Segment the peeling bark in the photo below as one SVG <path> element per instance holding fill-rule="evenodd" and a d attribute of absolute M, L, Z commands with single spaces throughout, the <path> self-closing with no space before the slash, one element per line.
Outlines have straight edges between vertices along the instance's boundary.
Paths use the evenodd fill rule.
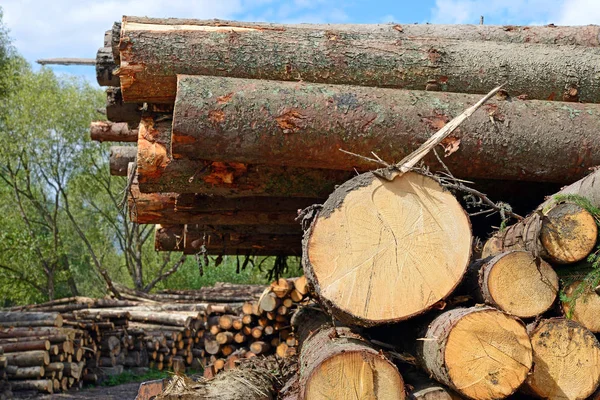
<path fill-rule="evenodd" d="M 259 163 L 300 167 L 351 170 L 371 169 L 377 164 L 343 153 L 339 148 L 369 157 L 372 151 L 387 162 L 398 162 L 415 149 L 451 119 L 479 100 L 477 95 L 396 90 L 364 87 L 194 76 L 179 76 L 178 99 L 175 105 L 171 146 L 173 159 L 204 159 L 243 163 Z M 462 124 L 453 135 L 460 140 L 460 148 L 444 162 L 458 177 L 514 180 L 542 181 L 564 183 L 583 177 L 591 166 L 600 164 L 600 143 L 597 139 L 597 128 L 600 124 L 600 105 L 497 98 L 491 101 Z M 431 153 L 425 161 L 433 167 L 440 167 Z M 218 111 L 222 117 L 210 119 Z"/>

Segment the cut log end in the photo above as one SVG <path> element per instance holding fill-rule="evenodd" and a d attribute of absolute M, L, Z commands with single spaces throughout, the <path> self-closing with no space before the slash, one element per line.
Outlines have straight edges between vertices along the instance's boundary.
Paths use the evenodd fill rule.
<path fill-rule="evenodd" d="M 405 397 L 403 381 L 395 368 L 380 355 L 355 351 L 349 351 L 338 354 L 326 360 L 313 371 L 307 382 L 305 393 L 305 399 L 309 400 L 316 399 L 377 399 L 382 400 L 387 399 L 391 400 L 404 399 Z"/>
<path fill-rule="evenodd" d="M 541 322 L 531 333 L 531 340 L 533 347 L 533 356 L 534 366 L 531 373 L 526 382 L 526 390 L 540 398 L 559 399 L 586 399 L 597 389 L 600 382 L 600 345 L 594 335 L 589 331 L 575 322 L 563 319 L 549 319 Z"/>
<path fill-rule="evenodd" d="M 567 301 L 562 304 L 565 314 L 570 315 L 571 319 L 579 323 L 591 331 L 596 333 L 600 333 L 600 295 L 595 292 L 592 287 L 583 288 L 582 293 L 575 299 L 573 304 Z M 574 293 L 581 284 L 586 285 L 586 283 L 579 282 L 575 282 L 568 287 L 565 291 L 566 296 L 572 296 Z"/>
<path fill-rule="evenodd" d="M 460 281 L 468 265 L 471 249 L 471 230 L 469 220 L 457 200 L 433 179 L 414 172 L 409 172 L 390 181 L 383 180 L 371 173 L 359 175 L 338 188 L 329 198 L 305 238 L 304 249 L 305 274 L 319 297 L 328 304 L 338 318 L 348 322 L 365 326 L 404 320 L 427 310 L 450 293 Z"/>
<path fill-rule="evenodd" d="M 491 259 L 482 269 L 480 277 L 483 294 L 486 301 L 495 306 L 511 314 L 521 318 L 534 317 L 547 311 L 553 304 L 557 297 L 559 285 L 558 277 L 550 265 L 541 259 L 536 259 L 531 253 L 523 251 L 512 251 L 507 253 L 503 253 Z"/>
<path fill-rule="evenodd" d="M 563 264 L 573 263 L 584 259 L 593 249 L 596 243 L 598 235 L 598 230 L 595 219 L 589 212 L 578 205 L 571 203 L 562 203 L 555 206 L 546 213 L 545 220 L 540 233 L 540 240 L 553 261 Z"/>
<path fill-rule="evenodd" d="M 513 317 L 488 307 L 474 307 L 465 309 L 455 309 L 439 316 L 429 325 L 426 336 L 422 341 L 420 357 L 425 368 L 433 377 L 467 397 L 479 400 L 504 398 L 514 393 L 525 380 L 532 365 L 532 347 L 525 326 Z"/>

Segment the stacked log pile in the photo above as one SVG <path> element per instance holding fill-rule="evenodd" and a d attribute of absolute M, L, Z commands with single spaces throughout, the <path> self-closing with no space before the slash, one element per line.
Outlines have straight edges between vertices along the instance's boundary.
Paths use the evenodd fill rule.
<path fill-rule="evenodd" d="M 158 370 L 169 369 L 183 373 L 187 369 L 202 371 L 211 376 L 222 370 L 230 370 L 239 360 L 261 355 L 277 354 L 284 358 L 294 354 L 297 343 L 291 329 L 290 318 L 297 305 L 305 300 L 307 291 L 305 278 L 292 280 L 279 279 L 266 288 L 262 285 L 237 285 L 222 283 L 195 291 L 165 291 L 150 295 L 130 290 L 121 290 L 124 300 L 109 299 L 69 298 L 42 304 L 15 308 L 11 311 L 0 312 L 0 346 L 5 354 L 0 356 L 0 380 L 5 391 L 33 390 L 50 393 L 81 386 L 85 383 L 96 384 L 107 376 L 121 373 L 126 369 L 150 367 Z"/>
<path fill-rule="evenodd" d="M 600 163 L 600 141 L 596 140 L 600 117 L 600 48 L 598 27 L 520 27 L 385 25 L 282 25 L 211 21 L 125 17 L 106 34 L 97 73 L 108 89 L 107 116 L 113 125 L 102 126 L 105 140 L 124 137 L 137 128 L 136 151 L 114 149 L 114 172 L 127 175 L 131 186 L 129 205 L 132 221 L 157 225 L 155 249 L 193 254 L 300 255 L 310 291 L 325 312 L 306 306 L 295 319 L 294 340 L 298 341 L 299 373 L 289 387 L 290 398 L 403 398 L 407 393 L 416 398 L 500 399 L 518 395 L 555 399 L 584 399 L 595 393 L 600 383 L 600 345 L 597 339 L 597 274 L 585 275 L 598 261 L 598 224 L 600 220 L 600 171 L 588 172 Z M 273 287 L 258 300 L 267 317 L 244 313 L 257 321 L 251 329 L 228 314 L 208 315 L 200 341 L 213 352 L 207 377 L 226 367 L 229 350 L 239 358 L 282 344 L 282 335 L 265 337 L 268 326 L 275 330 L 279 313 L 289 309 Z M 515 181 L 532 182 L 526 193 L 538 198 L 524 219 L 484 196 L 461 203 L 456 197 L 464 179 L 497 180 L 491 187 L 500 194 Z M 477 229 L 491 235 L 482 248 L 474 246 L 473 227 L 464 205 L 478 202 L 518 221 L 507 227 Z M 455 129 L 443 143 L 447 156 L 443 162 L 426 146 L 433 131 L 446 134 Z M 500 83 L 505 86 L 469 119 L 463 111 Z M 573 184 L 544 200 L 544 193 L 535 192 L 539 183 Z M 251 352 L 235 353 L 235 339 L 253 338 Z M 320 202 L 307 211 L 300 226 L 296 211 Z M 429 168 L 415 168 L 419 159 Z"/>

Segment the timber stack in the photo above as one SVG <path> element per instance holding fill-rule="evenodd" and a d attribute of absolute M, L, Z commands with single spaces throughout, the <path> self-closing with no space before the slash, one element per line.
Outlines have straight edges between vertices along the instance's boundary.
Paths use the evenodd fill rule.
<path fill-rule="evenodd" d="M 284 358 L 294 355 L 297 343 L 290 324 L 291 315 L 307 297 L 306 281 L 303 277 L 291 280 L 279 279 L 270 285 L 236 285 L 223 283 L 193 291 L 167 291 L 151 295 L 119 287 L 123 299 L 95 299 L 79 297 L 58 300 L 42 304 L 14 308 L 0 313 L 0 347 L 4 353 L 0 358 L 0 379 L 3 389 L 17 391 L 30 390 L 52 393 L 88 384 L 97 384 L 108 376 L 122 373 L 125 369 L 137 371 L 147 368 L 183 372 L 187 369 L 206 372 L 207 377 L 234 367 L 240 360 L 262 355 L 276 354 Z"/>
<path fill-rule="evenodd" d="M 290 335 L 297 347 L 299 371 L 280 393 L 271 392 L 267 398 L 435 398 L 499 399 L 503 398 L 584 399 L 596 394 L 600 385 L 599 302 L 598 286 L 600 199 L 600 140 L 600 28 L 543 26 L 329 25 L 283 25 L 226 21 L 124 17 L 107 34 L 96 65 L 100 84 L 107 86 L 107 123 L 92 125 L 94 139 L 132 142 L 129 146 L 112 150 L 112 173 L 128 176 L 130 215 L 134 222 L 156 225 L 155 249 L 201 255 L 301 256 L 308 289 L 318 305 L 300 307 L 293 319 L 294 332 L 280 325 L 289 311 L 287 299 L 305 300 L 292 290 L 282 298 L 273 286 L 258 299 L 260 316 L 244 303 L 241 324 L 238 318 L 204 313 L 203 357 L 209 356 L 208 377 L 246 357 L 276 346 L 278 355 L 288 355 Z M 487 219 L 467 214 L 465 208 L 490 204 L 474 214 L 497 212 L 503 217 L 502 228 L 491 228 Z M 444 133 L 444 161 L 428 146 L 432 132 Z M 470 107 L 489 91 L 497 93 L 478 111 Z M 241 379 L 227 371 L 206 383 Z M 490 201 L 481 191 L 509 201 L 514 207 Z M 480 192 L 465 188 L 464 179 L 482 184 Z M 238 352 L 236 339 L 250 344 L 250 351 Z M 484 246 L 475 246 L 474 232 L 483 238 Z M 415 153 L 427 168 L 415 167 Z M 256 398 L 250 387 L 241 397 Z M 242 319 L 255 321 L 251 329 Z"/>

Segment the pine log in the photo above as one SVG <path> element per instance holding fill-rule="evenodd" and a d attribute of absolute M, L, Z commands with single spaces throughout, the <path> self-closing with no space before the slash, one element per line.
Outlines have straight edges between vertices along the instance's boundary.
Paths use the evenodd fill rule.
<path fill-rule="evenodd" d="M 61 315 L 57 313 L 27 312 L 21 313 L 22 312 L 0 311 L 0 326 L 5 328 L 12 327 L 18 328 L 21 327 L 55 327 L 60 328 L 63 324 L 63 320 Z"/>
<path fill-rule="evenodd" d="M 153 118 L 144 118 L 139 127 L 137 175 L 139 187 L 142 193 L 166 192 L 191 193 L 229 197 L 267 196 L 317 198 L 324 198 L 333 190 L 335 186 L 354 176 L 354 172 L 323 170 L 311 168 L 298 168 L 223 162 L 220 155 L 212 161 L 200 160 L 190 161 L 185 159 L 177 160 L 171 158 L 171 135 L 172 125 L 170 121 L 154 122 Z M 264 159 L 255 164 L 264 164 Z"/>
<path fill-rule="evenodd" d="M 527 251 L 514 250 L 474 262 L 469 267 L 465 280 L 461 285 L 459 292 L 470 294 L 479 303 L 485 303 L 520 318 L 529 318 L 537 316 L 547 311 L 553 306 L 559 291 L 559 280 L 557 274 L 547 262 L 535 257 Z"/>
<path fill-rule="evenodd" d="M 185 314 L 179 314 L 171 312 L 157 312 L 135 311 L 130 311 L 131 321 L 147 323 L 155 323 L 169 325 L 169 329 L 174 329 L 170 326 L 174 326 L 184 328 L 188 328 L 194 318 Z"/>
<path fill-rule="evenodd" d="M 600 295 L 593 290 L 589 283 L 578 281 L 569 285 L 565 290 L 566 299 L 562 301 L 562 307 L 568 318 L 579 323 L 592 332 L 596 333 L 600 333 Z"/>
<path fill-rule="evenodd" d="M 32 340 L 30 341 L 26 341 L 11 343 L 4 343 L 0 344 L 6 354 L 7 353 L 19 352 L 37 350 L 42 350 L 49 351 L 51 344 L 49 340 Z"/>
<path fill-rule="evenodd" d="M 301 253 L 300 244 L 301 238 L 294 235 L 266 235 L 268 236 L 257 237 L 258 241 L 254 242 L 250 239 L 241 240 L 239 239 L 231 240 L 234 236 L 227 236 L 227 240 L 219 242 L 209 242 L 214 245 L 205 246 L 207 255 L 239 255 L 270 256 L 278 255 L 299 256 Z M 156 225 L 155 232 L 155 249 L 158 251 L 182 251 L 188 254 L 194 254 L 199 252 L 204 241 L 204 235 L 195 235 L 192 240 L 185 241 L 185 226 L 181 225 Z M 275 241 L 269 241 L 269 238 L 279 238 Z M 239 249 L 236 244 L 240 244 Z"/>
<path fill-rule="evenodd" d="M 142 113 L 140 104 L 124 103 L 123 100 L 120 88 L 111 88 L 106 89 L 107 96 L 106 111 L 106 116 L 109 121 L 116 122 L 122 122 L 127 123 L 131 126 L 137 126 L 140 122 Z"/>
<path fill-rule="evenodd" d="M 198 252 L 192 248 L 192 243 L 196 242 L 204 237 L 205 233 L 235 235 L 243 235 L 250 237 L 255 234 L 262 235 L 297 235 L 302 233 L 300 224 L 290 225 L 233 225 L 225 226 L 203 225 L 194 224 L 188 225 L 161 225 L 156 228 L 155 244 L 158 251 L 175 251 Z M 219 301 L 216 296 L 209 301 Z"/>
<path fill-rule="evenodd" d="M 586 399 L 597 389 L 600 383 L 600 344 L 592 333 L 580 325 L 572 321 L 558 318 L 554 319 L 542 320 L 536 327 L 532 327 L 530 334 L 533 351 L 533 368 L 524 386 L 525 391 L 540 398 L 555 399 Z"/>
<path fill-rule="evenodd" d="M 181 209 L 176 206 L 178 194 L 174 193 L 141 193 L 135 181 L 132 185 L 128 199 L 131 221 L 141 224 L 185 224 L 224 225 L 296 225 L 297 209 L 291 210 L 281 210 L 268 208 L 260 210 L 201 210 L 201 206 L 196 209 Z M 112 146 L 111 148 L 111 175 L 117 175 L 120 170 L 113 171 Z M 115 168 L 121 167 L 120 162 L 130 161 L 123 159 L 115 161 Z M 236 200 L 243 202 L 242 198 Z M 120 166 L 116 165 L 118 161 Z"/>
<path fill-rule="evenodd" d="M 405 320 L 428 310 L 454 290 L 467 270 L 471 253 L 471 227 L 467 216 L 457 200 L 433 179 L 410 171 L 389 181 L 370 173 L 362 174 L 340 186 L 329 198 L 305 234 L 303 245 L 303 262 L 305 275 L 316 295 L 338 319 L 350 324 L 368 326 Z"/>
<path fill-rule="evenodd" d="M 47 351 L 39 350 L 33 351 L 17 352 L 5 354 L 9 365 L 15 365 L 19 367 L 28 367 L 33 366 L 48 365 L 50 362 L 50 357 Z"/>
<path fill-rule="evenodd" d="M 427 373 L 443 384 L 472 399 L 497 399 L 507 397 L 514 393 L 525 380 L 532 365 L 532 347 L 524 325 L 515 318 L 489 307 L 457 308 L 443 313 L 430 323 L 422 339 L 417 341 L 417 357 Z"/>
<path fill-rule="evenodd" d="M 595 246 L 598 236 L 598 228 L 594 216 L 582 207 L 573 203 L 565 202 L 554 205 L 548 210 L 538 210 L 520 222 L 492 236 L 483 247 L 482 257 L 486 257 L 510 250 L 525 250 L 552 262 L 560 264 L 568 264 L 580 261 L 587 257 Z"/>
<path fill-rule="evenodd" d="M 135 17 L 124 17 L 121 32 L 119 75 L 125 101 L 132 102 L 171 103 L 175 97 L 176 75 L 182 74 L 316 82 L 424 90 L 428 88 L 453 92 L 486 93 L 498 84 L 506 82 L 506 89 L 516 95 L 524 94 L 535 99 L 562 98 L 572 89 L 576 90 L 576 99 L 585 102 L 598 102 L 599 87 L 595 78 L 600 62 L 599 51 L 593 47 L 556 46 L 539 44 L 531 45 L 495 42 L 453 40 L 434 37 L 410 38 L 392 25 L 380 25 L 375 28 L 350 26 L 284 26 L 273 27 L 232 21 L 223 27 L 220 21 L 186 21 L 182 24 L 165 24 L 164 20 L 144 19 L 142 23 Z"/>
<path fill-rule="evenodd" d="M 11 382 L 11 386 L 12 390 L 16 391 L 25 390 L 36 390 L 40 392 L 53 393 L 54 391 L 54 387 L 53 380 L 49 379 L 48 380 L 44 379 L 45 380 L 17 380 Z"/>
<path fill-rule="evenodd" d="M 195 76 L 179 76 L 178 96 L 175 104 L 171 145 L 173 158 L 219 160 L 241 163 L 259 163 L 299 167 L 350 170 L 365 170 L 375 167 L 372 162 L 341 152 L 339 148 L 359 154 L 370 155 L 372 151 L 387 162 L 398 162 L 429 137 L 428 131 L 436 131 L 479 99 L 478 95 L 400 91 L 391 89 L 249 80 Z M 567 104 L 554 102 L 496 98 L 483 107 L 487 112 L 476 113 L 461 125 L 459 132 L 453 135 L 460 140 L 460 149 L 444 162 L 458 177 L 567 183 L 585 176 L 589 167 L 600 164 L 600 143 L 594 139 L 600 119 L 600 106 L 595 104 Z M 431 166 L 440 167 L 433 154 L 425 158 Z"/>
<path fill-rule="evenodd" d="M 294 314 L 293 324 L 298 329 L 301 348 L 299 361 L 300 369 L 299 386 L 301 390 L 300 399 L 321 399 L 325 398 L 346 399 L 405 399 L 405 393 L 403 380 L 396 367 L 367 341 L 359 335 L 344 327 L 335 328 L 331 324 L 331 319 L 321 311 L 306 307 Z"/>
<path fill-rule="evenodd" d="M 120 80 L 118 76 L 113 74 L 113 72 L 116 68 L 113 56 L 111 47 L 103 47 L 98 50 L 96 57 L 96 61 L 95 65 L 96 69 L 96 77 L 98 85 L 103 86 L 107 86 L 120 87 Z"/>
<path fill-rule="evenodd" d="M 110 171 L 110 175 L 115 176 L 128 176 L 128 168 L 129 164 L 135 162 L 137 153 L 137 148 L 134 146 L 110 146 L 110 156 L 109 161 Z"/>
<path fill-rule="evenodd" d="M 13 380 L 38 379 L 45 376 L 45 370 L 44 366 L 36 366 L 19 368 L 19 367 L 13 365 L 9 365 L 6 370 L 8 375 L 8 379 Z"/>
<path fill-rule="evenodd" d="M 92 140 L 102 142 L 106 141 L 113 142 L 137 142 L 138 136 L 138 129 L 130 129 L 127 123 L 118 123 L 106 121 L 96 121 L 91 123 L 90 128 L 90 135 Z"/>

